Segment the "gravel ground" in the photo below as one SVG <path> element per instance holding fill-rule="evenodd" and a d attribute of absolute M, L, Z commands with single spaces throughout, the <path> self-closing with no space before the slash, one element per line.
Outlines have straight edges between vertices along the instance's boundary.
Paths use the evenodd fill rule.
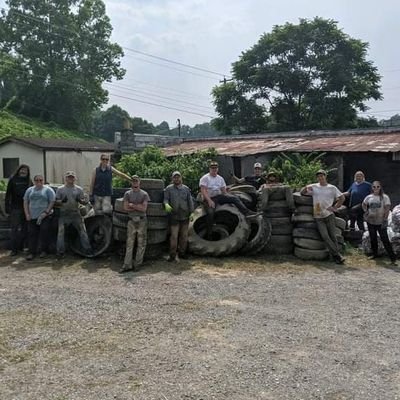
<path fill-rule="evenodd" d="M 147 265 L 138 273 L 117 274 L 120 261 L 111 257 L 95 261 L 69 257 L 59 263 L 53 259 L 30 262 L 0 254 L 0 399 L 64 400 L 141 399 L 146 400 L 207 399 L 316 399 L 333 400 L 356 399 L 400 399 L 400 316 L 399 312 L 400 268 L 389 268 L 387 261 L 372 262 L 356 254 L 349 257 L 348 267 L 337 267 L 331 263 L 306 263 L 293 258 L 228 258 L 224 259 L 196 258 L 173 265 L 162 260 Z"/>

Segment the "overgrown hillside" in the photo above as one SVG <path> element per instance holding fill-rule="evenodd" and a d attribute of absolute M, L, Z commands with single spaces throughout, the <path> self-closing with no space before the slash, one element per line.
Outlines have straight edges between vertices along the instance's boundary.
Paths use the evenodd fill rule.
<path fill-rule="evenodd" d="M 0 111 L 0 140 L 10 136 L 16 137 L 20 136 L 25 137 L 61 138 L 66 138 L 86 140 L 100 140 L 100 139 L 84 133 L 62 129 L 52 122 L 46 123 L 36 120 L 21 116 L 18 116 L 5 111 Z"/>

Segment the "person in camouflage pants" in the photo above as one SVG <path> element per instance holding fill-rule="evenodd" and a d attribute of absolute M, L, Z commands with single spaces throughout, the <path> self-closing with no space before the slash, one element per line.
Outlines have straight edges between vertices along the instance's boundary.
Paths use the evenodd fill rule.
<path fill-rule="evenodd" d="M 124 194 L 124 210 L 128 211 L 129 218 L 127 234 L 126 250 L 124 263 L 120 270 L 121 274 L 126 271 L 138 269 L 142 265 L 147 242 L 147 216 L 146 218 L 147 205 L 150 200 L 148 193 L 140 189 L 140 178 L 135 174 L 132 178 L 132 189 L 128 191 Z M 134 246 L 137 240 L 137 248 L 134 262 L 132 263 Z"/>

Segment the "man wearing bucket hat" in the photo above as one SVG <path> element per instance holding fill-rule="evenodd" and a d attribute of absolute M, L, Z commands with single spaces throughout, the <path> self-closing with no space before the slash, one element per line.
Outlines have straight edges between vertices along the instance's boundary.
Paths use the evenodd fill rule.
<path fill-rule="evenodd" d="M 345 197 L 336 186 L 332 185 L 327 182 L 327 172 L 321 169 L 316 172 L 316 175 L 318 182 L 307 186 L 301 190 L 301 194 L 306 195 L 311 195 L 313 198 L 313 212 L 317 227 L 320 234 L 334 260 L 338 264 L 343 264 L 345 260 L 339 251 L 339 247 L 336 236 L 335 211 L 343 204 Z"/>
<path fill-rule="evenodd" d="M 194 209 L 193 201 L 190 190 L 187 186 L 182 183 L 182 177 L 180 171 L 174 171 L 172 174 L 172 184 L 168 185 L 164 192 L 164 204 L 165 210 L 169 213 L 170 235 L 170 245 L 168 261 L 174 261 L 178 258 L 187 258 L 186 254 L 188 235 L 189 218 Z"/>
<path fill-rule="evenodd" d="M 252 175 L 246 176 L 243 178 L 239 178 L 234 175 L 232 175 L 233 178 L 236 184 L 246 184 L 254 186 L 257 190 L 259 189 L 261 185 L 265 183 L 266 181 L 262 174 L 262 164 L 258 162 L 257 161 L 254 165 L 254 174 Z"/>
<path fill-rule="evenodd" d="M 64 256 L 65 250 L 65 227 L 71 225 L 76 229 L 80 239 L 81 245 L 88 256 L 93 254 L 89 239 L 86 230 L 85 224 L 79 208 L 80 204 L 88 204 L 88 196 L 84 193 L 82 188 L 75 184 L 76 178 L 76 173 L 73 171 L 67 171 L 65 174 L 65 184 L 57 189 L 56 194 L 56 204 L 60 209 L 60 214 L 58 222 L 57 251 L 57 255 L 60 259 Z"/>

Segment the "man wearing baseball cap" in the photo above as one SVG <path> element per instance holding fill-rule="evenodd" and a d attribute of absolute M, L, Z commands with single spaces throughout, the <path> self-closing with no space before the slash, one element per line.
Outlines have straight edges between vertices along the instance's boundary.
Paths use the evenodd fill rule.
<path fill-rule="evenodd" d="M 182 183 L 182 177 L 180 171 L 174 171 L 171 176 L 172 180 L 172 184 L 168 185 L 164 192 L 164 204 L 165 210 L 169 213 L 170 235 L 170 245 L 168 261 L 174 261 L 178 258 L 187 258 L 186 252 L 187 248 L 189 218 L 194 209 L 193 201 L 190 190 L 187 186 Z"/>
<path fill-rule="evenodd" d="M 338 264 L 343 264 L 345 260 L 339 251 L 339 247 L 336 236 L 335 211 L 343 204 L 345 197 L 336 186 L 327 183 L 327 172 L 321 169 L 316 172 L 316 175 L 318 182 L 307 186 L 301 190 L 301 194 L 306 195 L 311 195 L 313 198 L 313 212 L 317 227 L 320 234 L 334 260 Z"/>
<path fill-rule="evenodd" d="M 218 204 L 234 204 L 239 210 L 243 214 L 248 218 L 257 217 L 259 214 L 248 209 L 238 197 L 227 193 L 226 184 L 224 178 L 218 174 L 218 164 L 215 160 L 209 163 L 209 172 L 201 177 L 199 184 L 204 204 L 207 214 L 207 237 L 209 240 L 212 236 L 212 226 L 214 222 L 214 213 L 215 209 Z"/>
<path fill-rule="evenodd" d="M 237 184 L 248 184 L 253 186 L 258 190 L 262 184 L 263 184 L 267 181 L 265 179 L 262 175 L 262 164 L 258 162 L 257 161 L 254 165 L 254 174 L 252 175 L 246 176 L 243 178 L 239 178 L 234 175 L 232 175 L 232 177 Z"/>
<path fill-rule="evenodd" d="M 65 184 L 57 189 L 56 194 L 56 203 L 60 208 L 60 214 L 58 222 L 57 251 L 57 255 L 60 259 L 64 256 L 65 250 L 65 227 L 71 225 L 77 230 L 82 247 L 88 256 L 93 254 L 89 239 L 87 234 L 85 225 L 79 209 L 79 204 L 88 204 L 88 196 L 84 193 L 82 188 L 75 184 L 76 174 L 74 171 L 67 171 L 65 174 Z"/>
<path fill-rule="evenodd" d="M 127 230 L 126 252 L 125 254 L 124 263 L 119 272 L 122 273 L 126 271 L 138 269 L 142 265 L 147 244 L 147 215 L 146 215 L 148 203 L 150 200 L 148 193 L 140 188 L 140 177 L 134 174 L 131 179 L 132 179 L 131 189 L 124 194 L 123 201 L 124 210 L 128 212 L 129 220 Z M 133 259 L 133 252 L 136 239 L 137 241 L 137 247 L 134 262 Z"/>

